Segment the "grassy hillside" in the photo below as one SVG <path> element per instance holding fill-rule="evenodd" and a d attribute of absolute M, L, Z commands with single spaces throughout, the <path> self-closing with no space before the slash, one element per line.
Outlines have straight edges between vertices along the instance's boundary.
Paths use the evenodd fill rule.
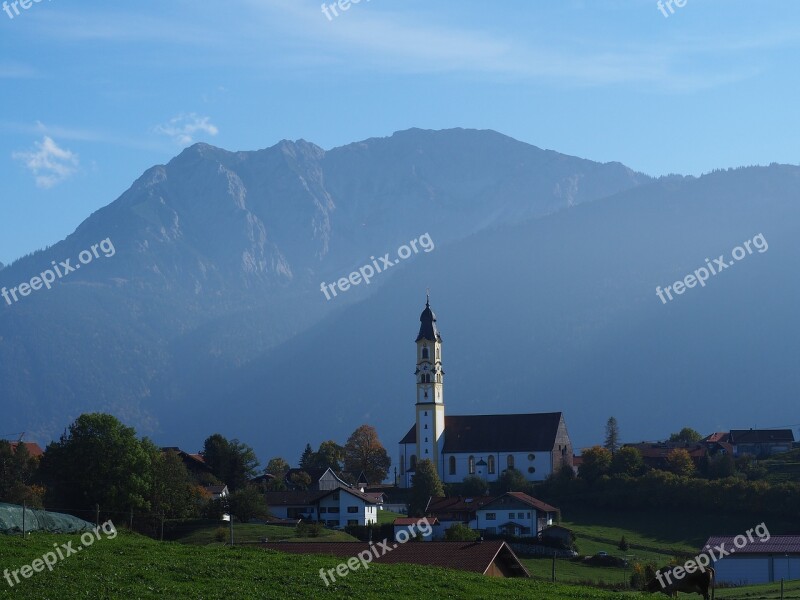
<path fill-rule="evenodd" d="M 39 600 L 85 598 L 130 599 L 163 598 L 178 599 L 349 598 L 372 600 L 433 597 L 468 599 L 486 598 L 560 600 L 632 600 L 645 597 L 638 594 L 622 594 L 532 580 L 502 580 L 468 573 L 408 565 L 380 565 L 350 573 L 346 578 L 327 588 L 318 575 L 320 568 L 334 568 L 339 561 L 331 557 L 289 555 L 267 551 L 254 547 L 195 546 L 169 542 L 161 543 L 131 534 L 120 533 L 115 540 L 104 539 L 59 563 L 52 572 L 36 573 L 11 589 L 0 579 L 0 598 Z M 53 543 L 78 542 L 78 537 L 41 534 L 24 541 L 19 538 L 0 536 L 0 554 L 4 568 L 17 569 L 52 549 Z"/>

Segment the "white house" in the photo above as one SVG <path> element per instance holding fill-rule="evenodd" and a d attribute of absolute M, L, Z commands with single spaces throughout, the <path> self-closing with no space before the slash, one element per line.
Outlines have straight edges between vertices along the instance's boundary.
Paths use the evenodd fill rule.
<path fill-rule="evenodd" d="M 485 504 L 476 511 L 476 521 L 474 529 L 490 534 L 503 534 L 521 537 L 536 537 L 545 528 L 551 525 L 557 517 L 558 509 L 526 494 L 521 492 L 507 492 Z"/>
<path fill-rule="evenodd" d="M 368 525 L 377 522 L 378 505 L 374 499 L 354 489 L 340 487 L 328 490 L 265 492 L 265 499 L 272 515 L 282 519 L 299 519 L 322 522 L 326 527 L 342 528 L 348 525 Z"/>
<path fill-rule="evenodd" d="M 573 451 L 563 415 L 559 412 L 545 413 L 446 416 L 443 395 L 442 339 L 436 324 L 436 317 L 428 301 L 420 317 L 421 326 L 416 341 L 416 421 L 399 444 L 400 487 L 410 487 L 418 460 L 431 459 L 443 483 L 458 483 L 468 476 L 477 476 L 489 482 L 496 481 L 507 468 L 519 470 L 528 481 L 541 481 L 564 465 L 572 467 Z"/>

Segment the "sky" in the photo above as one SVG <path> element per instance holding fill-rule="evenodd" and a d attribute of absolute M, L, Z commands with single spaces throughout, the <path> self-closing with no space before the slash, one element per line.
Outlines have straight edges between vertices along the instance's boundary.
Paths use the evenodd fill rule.
<path fill-rule="evenodd" d="M 0 262 L 6 263 L 63 239 L 94 211 L 114 201 L 150 166 L 164 163 L 198 140 L 230 150 L 257 150 L 286 139 L 305 139 L 327 149 L 413 127 L 436 129 L 456 127 L 493 129 L 536 146 L 603 162 L 618 161 L 651 175 L 678 173 L 697 175 L 715 169 L 757 164 L 799 163 L 800 120 L 797 116 L 800 28 L 800 3 L 795 0 L 686 0 L 683 7 L 653 0 L 505 0 L 500 2 L 360 0 L 343 10 L 331 1 L 308 0 L 179 0 L 118 3 L 96 0 L 5 0 L 0 17 Z"/>

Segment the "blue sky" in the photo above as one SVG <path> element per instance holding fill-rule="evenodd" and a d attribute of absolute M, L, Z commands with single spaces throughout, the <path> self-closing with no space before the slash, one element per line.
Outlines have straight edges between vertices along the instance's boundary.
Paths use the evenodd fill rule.
<path fill-rule="evenodd" d="M 328 20 L 318 0 L 141 1 L 123 6 L 97 0 L 42 0 L 11 18 L 0 11 L 0 261 L 5 262 L 64 238 L 92 212 L 116 199 L 147 167 L 166 162 L 195 140 L 234 150 L 252 150 L 270 146 L 282 139 L 305 139 L 327 148 L 412 127 L 436 129 L 453 127 L 492 128 L 534 145 L 600 161 L 617 161 L 655 176 L 672 172 L 699 174 L 717 168 L 776 162 L 799 163 L 800 121 L 797 117 L 800 28 L 800 4 L 795 0 L 689 0 L 666 18 L 653 0 L 508 0 L 500 2 L 363 0 Z"/>

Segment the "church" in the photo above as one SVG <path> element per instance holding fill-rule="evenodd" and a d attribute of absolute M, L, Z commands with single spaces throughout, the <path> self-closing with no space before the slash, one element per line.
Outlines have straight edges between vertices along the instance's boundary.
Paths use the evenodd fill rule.
<path fill-rule="evenodd" d="M 444 400 L 444 371 L 442 365 L 442 340 L 428 296 L 425 308 L 420 317 L 420 329 L 416 341 L 416 421 L 400 443 L 400 487 L 410 487 L 418 460 L 429 459 L 433 462 L 443 483 L 458 483 L 468 476 L 477 476 L 489 482 L 496 481 L 506 468 L 515 468 L 530 481 L 541 481 L 564 465 L 572 466 L 573 451 L 562 412 L 544 413 L 480 415 L 446 415 Z"/>

